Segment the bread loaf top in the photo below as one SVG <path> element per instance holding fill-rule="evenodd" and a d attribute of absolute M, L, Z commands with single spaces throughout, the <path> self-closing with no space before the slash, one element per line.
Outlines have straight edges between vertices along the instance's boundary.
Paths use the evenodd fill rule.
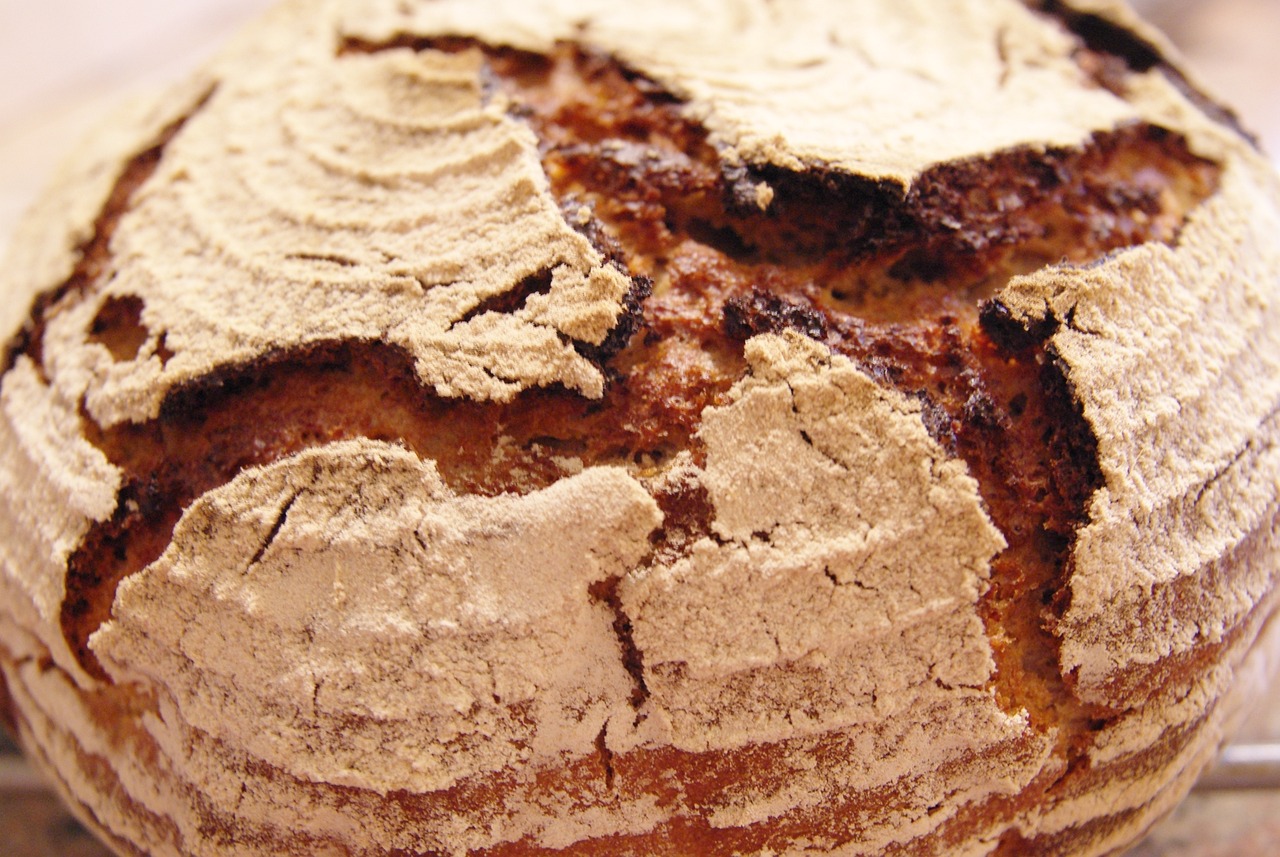
<path fill-rule="evenodd" d="M 77 687 L 138 686 L 153 706 L 141 727 L 174 771 L 218 811 L 235 810 L 266 826 L 297 822 L 363 847 L 423 848 L 394 812 L 351 822 L 304 805 L 314 783 L 379 794 L 457 789 L 478 777 L 658 748 L 705 754 L 779 742 L 786 765 L 803 771 L 821 735 L 852 729 L 869 748 L 844 764 L 841 783 L 870 789 L 987 755 L 949 789 L 947 814 L 861 831 L 866 846 L 906 840 L 948 820 L 961 803 L 1016 791 L 1060 762 L 1062 726 L 1037 722 L 1037 703 L 998 695 L 991 631 L 979 603 L 1005 541 L 970 470 L 930 425 L 926 403 L 793 329 L 748 338 L 743 373 L 696 421 L 697 446 L 660 463 L 555 458 L 556 478 L 490 497 L 451 485 L 438 462 L 381 437 L 344 439 L 242 470 L 192 500 L 162 554 L 107 593 L 111 613 L 80 650 L 66 639 L 67 564 L 90 530 L 122 514 L 124 474 L 99 440 L 168 418 L 190 389 L 209 396 L 229 370 L 348 342 L 376 343 L 405 358 L 424 398 L 515 406 L 548 388 L 599 401 L 645 285 L 589 228 L 590 206 L 567 210 L 552 190 L 523 109 L 485 71 L 484 47 L 548 54 L 565 42 L 614 58 L 703 126 L 724 167 L 748 175 L 744 206 L 770 213 L 776 175 L 855 176 L 891 197 L 908 197 L 929 171 L 1023 149 L 1035 154 L 1091 147 L 1099 135 L 1145 124 L 1184 139 L 1190 153 L 1219 170 L 1216 187 L 1169 235 L 1085 264 L 1052 264 L 1011 278 L 992 298 L 1012 326 L 1047 332 L 1045 342 L 1093 435 L 1102 480 L 1070 549 L 1067 605 L 1058 620 L 1061 677 L 1084 702 L 1123 712 L 1160 696 L 1157 665 L 1226 641 L 1272 590 L 1266 568 L 1226 574 L 1223 558 L 1253 550 L 1276 510 L 1280 389 L 1280 186 L 1264 159 L 1159 58 L 1160 41 L 1110 2 L 1034 11 L 1024 3 L 662 2 L 394 2 L 284 3 L 180 90 L 114 118 L 114 130 L 78 154 L 22 227 L 3 275 L 5 332 L 18 331 L 37 295 L 49 295 L 35 353 L 18 347 L 3 386 L 5 597 L 10 651 L 45 651 Z M 535 793 L 440 835 L 457 847 L 485 847 L 523 837 L 557 848 L 588 835 L 643 833 L 667 817 L 655 796 L 606 811 Z M 1024 834 L 1060 830 L 1162 788 L 1213 744 L 1209 738 L 1105 790 L 1067 797 L 1018 823 Z M 1089 753 L 1097 765 L 1144 750 L 1159 734 L 1205 717 L 1228 679 L 1209 669 L 1188 694 L 1120 721 Z M 732 792 L 715 810 L 715 825 L 742 826 L 823 804 L 832 780 L 795 774 L 786 790 Z M 664 556 L 654 538 L 678 516 L 655 496 L 705 495 L 711 527 Z M 133 801 L 195 827 L 136 771 L 122 774 Z M 87 708 L 72 728 L 87 745 L 99 728 Z M 246 757 L 277 773 L 253 779 Z M 1090 47 L 1095 30 L 1125 37 Z"/>
<path fill-rule="evenodd" d="M 1015 147 L 1072 146 L 1127 122 L 1150 121 L 1199 137 L 1198 148 L 1213 157 L 1226 130 L 1204 120 L 1157 69 L 1131 80 L 1122 99 L 1081 71 L 1078 38 L 1020 3 L 904 4 L 851 10 L 822 3 L 803 9 L 748 2 L 623 7 L 577 2 L 508 5 L 375 3 L 323 4 L 304 14 L 287 4 L 142 122 L 130 140 L 124 115 L 98 147 L 81 153 L 67 192 L 75 200 L 25 228 L 10 274 L 14 294 L 33 296 L 66 280 L 121 168 L 118 158 L 146 148 L 171 122 L 183 125 L 112 239 L 112 284 L 49 332 L 52 378 L 104 425 L 155 417 L 167 391 L 222 365 L 329 338 L 378 338 L 410 351 L 423 382 L 443 395 L 506 400 L 523 388 L 558 384 L 598 398 L 604 378 L 569 342 L 599 345 L 617 322 L 629 284 L 565 219 L 547 189 L 533 136 L 500 99 L 486 99 L 478 54 L 349 51 L 351 43 L 382 44 L 399 37 L 462 37 L 539 52 L 567 39 L 616 56 L 687 103 L 726 162 L 843 172 L 907 187 L 927 168 Z M 141 297 L 149 335 L 130 359 L 121 360 L 82 340 L 86 322 L 116 295 Z M 512 313 L 483 312 L 484 303 L 549 270 L 553 285 Z M 4 329 L 16 330 L 27 301 L 16 300 Z"/>

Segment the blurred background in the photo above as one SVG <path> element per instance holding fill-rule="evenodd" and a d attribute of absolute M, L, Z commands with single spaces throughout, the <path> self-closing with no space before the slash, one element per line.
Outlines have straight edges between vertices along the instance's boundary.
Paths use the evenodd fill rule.
<path fill-rule="evenodd" d="M 207 56 L 230 34 L 272 0 L 0 0 L 0 254 L 18 217 L 41 188 L 62 153 L 126 94 L 175 79 Z M 1133 0 L 1133 6 L 1168 34 L 1196 82 L 1231 105 L 1280 166 L 1280 0 Z M 1219 789 L 1206 782 L 1133 853 L 1132 857 L 1274 857 L 1280 853 L 1280 788 Z M 7 857 L 106 857 L 107 853 L 61 807 L 0 732 L 0 855 Z M 1262 699 L 1238 740 L 1244 743 L 1280 743 L 1280 683 L 1268 698 Z"/>

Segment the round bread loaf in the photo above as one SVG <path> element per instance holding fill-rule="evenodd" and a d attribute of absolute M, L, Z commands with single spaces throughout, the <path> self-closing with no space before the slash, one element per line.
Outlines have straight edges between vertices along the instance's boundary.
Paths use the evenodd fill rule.
<path fill-rule="evenodd" d="M 297 0 L 280 5 L 183 87 L 118 114 L 72 161 L 20 229 L 3 271 L 0 325 L 7 340 L 0 411 L 0 709 L 26 750 L 81 816 L 122 855 L 1091 855 L 1120 851 L 1176 803 L 1214 754 L 1275 652 L 1280 414 L 1280 181 L 1246 134 L 1167 61 L 1162 39 L 1113 2 L 746 0 Z"/>

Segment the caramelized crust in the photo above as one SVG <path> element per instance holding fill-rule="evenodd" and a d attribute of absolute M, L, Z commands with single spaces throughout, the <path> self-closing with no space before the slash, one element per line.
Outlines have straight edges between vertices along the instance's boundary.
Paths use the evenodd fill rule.
<path fill-rule="evenodd" d="M 608 364 L 612 381 L 600 402 L 557 390 L 529 391 L 507 406 L 441 399 L 420 388 L 406 354 L 379 343 L 334 343 L 233 368 L 170 397 L 159 420 L 101 431 L 86 417 L 90 439 L 127 474 L 116 517 L 95 529 L 71 561 L 63 625 L 85 664 L 93 666 L 86 639 L 108 616 L 116 583 L 159 557 L 184 506 L 248 466 L 265 464 L 313 445 L 356 436 L 400 442 L 434 462 L 456 491 L 486 494 L 543 488 L 577 466 L 620 462 L 649 477 L 683 449 L 699 456 L 696 432 L 702 410 L 718 403 L 744 370 L 740 343 L 750 335 L 794 327 L 855 360 L 884 382 L 923 399 L 929 430 L 968 463 L 1010 548 L 999 558 L 985 607 L 997 651 L 1005 704 L 1038 712 L 1069 704 L 1065 691 L 1031 691 L 1058 672 L 1046 624 L 1065 606 L 1058 591 L 1070 537 L 1099 478 L 1088 432 L 1053 361 L 1038 344 L 1051 330 L 1020 337 L 990 320 L 980 325 L 977 308 L 1010 277 L 1054 261 L 1085 264 L 1115 249 L 1149 240 L 1174 241 L 1183 216 L 1215 186 L 1214 166 L 1191 155 L 1178 137 L 1147 125 L 1100 136 L 1084 150 L 1037 152 L 1022 150 L 930 170 L 905 197 L 854 176 L 753 171 L 723 164 L 700 126 L 684 117 L 678 101 L 616 62 L 566 45 L 550 56 L 487 49 L 493 89 L 503 91 L 540 136 L 545 168 L 569 218 L 638 278 L 655 282 L 634 336 L 625 322 L 600 354 L 625 346 Z M 179 124 L 126 171 L 66 292 L 83 289 L 100 275 L 115 221 Z M 95 321 L 92 335 L 126 360 L 147 336 L 137 299 L 109 301 Z M 669 545 L 707 532 L 709 505 L 666 496 L 659 501 L 686 521 L 658 539 Z M 513 308 L 550 283 L 534 277 L 524 287 L 474 310 Z M 472 50 L 469 41 L 418 42 L 415 49 Z M 28 352 L 38 359 L 41 307 L 35 312 Z M 634 319 L 648 289 L 637 288 Z"/>
<path fill-rule="evenodd" d="M 536 491 L 590 465 L 621 464 L 649 487 L 666 519 L 651 558 L 669 560 L 711 531 L 712 507 L 704 489 L 661 479 L 678 457 L 704 462 L 698 431 L 703 411 L 720 404 L 745 371 L 743 341 L 758 334 L 796 330 L 851 359 L 880 382 L 920 400 L 928 432 L 966 464 L 1008 546 L 995 560 L 980 610 L 997 660 L 995 695 L 1006 712 L 1026 711 L 1036 731 L 1056 730 L 1065 769 L 1113 712 L 1079 702 L 1060 669 L 1055 624 L 1066 608 L 1067 557 L 1090 495 L 1102 484 L 1095 439 L 1046 340 L 1062 318 L 1028 330 L 1004 314 L 998 293 L 1011 278 L 1051 264 L 1085 265 L 1143 241 L 1176 242 L 1185 216 L 1217 187 L 1217 167 L 1192 155 L 1183 138 L 1147 124 L 1101 134 L 1079 149 L 1019 149 L 930 169 L 906 192 L 842 173 L 747 167 L 723 156 L 673 96 L 616 61 L 566 44 L 544 56 L 453 40 L 407 40 L 386 44 L 347 43 L 344 50 L 481 50 L 487 62 L 491 98 L 505 97 L 538 137 L 544 168 L 568 220 L 636 279 L 630 305 L 614 334 L 591 355 L 608 371 L 609 385 L 598 401 L 560 389 L 528 390 L 506 405 L 443 398 L 423 388 L 405 351 L 376 341 L 327 342 L 224 369 L 169 396 L 158 420 L 102 428 L 84 413 L 85 436 L 125 474 L 115 517 L 94 527 L 70 561 L 62 617 L 64 631 L 85 668 L 105 679 L 88 646 L 89 636 L 108 619 L 117 584 L 161 556 L 186 506 L 244 469 L 338 440 L 363 437 L 399 443 L 433 462 L 454 492 L 489 496 Z M 599 757 L 546 777 L 555 788 L 601 779 L 604 795 L 620 789 L 664 799 L 664 782 L 676 771 L 690 807 L 745 772 L 776 777 L 785 751 L 763 746 L 722 758 L 663 749 L 612 757 L 601 738 Z M 679 820 L 655 833 L 665 848 L 707 854 L 764 849 L 819 824 L 833 835 L 852 834 L 840 821 L 910 806 L 911 782 L 789 818 L 789 828 L 713 831 L 703 822 Z M 23 335 L 9 350 L 40 363 L 45 313 L 100 283 L 114 226 L 180 123 L 125 171 L 71 280 L 39 302 Z M 112 300 L 95 319 L 91 335 L 121 361 L 132 359 L 147 337 L 141 300 Z M 616 578 L 592 588 L 593 599 L 612 608 L 639 706 L 646 693 L 642 660 L 619 608 Z M 412 796 L 393 796 L 410 819 L 488 799 L 461 789 L 417 806 Z M 652 842 L 583 841 L 565 854 L 649 853 Z M 510 311 L 551 285 L 547 276 L 472 311 Z M 831 735 L 813 750 L 818 764 L 850 751 Z M 984 807 L 1012 818 L 1033 796 L 1023 795 Z M 527 841 L 491 851 L 492 855 L 530 853 Z M 952 828 L 964 837 L 964 818 L 939 833 L 940 848 Z M 1014 854 L 1025 844 L 1008 837 L 1001 847 Z M 1036 788 L 1055 787 L 1048 773 Z"/>

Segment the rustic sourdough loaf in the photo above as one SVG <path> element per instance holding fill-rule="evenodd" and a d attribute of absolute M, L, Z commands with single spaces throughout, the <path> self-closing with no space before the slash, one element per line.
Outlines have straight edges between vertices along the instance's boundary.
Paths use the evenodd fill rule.
<path fill-rule="evenodd" d="M 1169 63 L 1162 40 L 1112 2 L 613 0 L 294 0 L 272 11 L 183 87 L 120 113 L 73 158 L 21 228 L 0 277 L 5 350 L 0 405 L 0 705 L 9 727 L 82 818 L 123 855 L 366 855 L 1103 854 L 1123 849 L 1184 794 L 1224 738 L 1280 640 L 1266 629 L 1276 603 L 1280 411 L 1280 182 L 1243 130 Z"/>

